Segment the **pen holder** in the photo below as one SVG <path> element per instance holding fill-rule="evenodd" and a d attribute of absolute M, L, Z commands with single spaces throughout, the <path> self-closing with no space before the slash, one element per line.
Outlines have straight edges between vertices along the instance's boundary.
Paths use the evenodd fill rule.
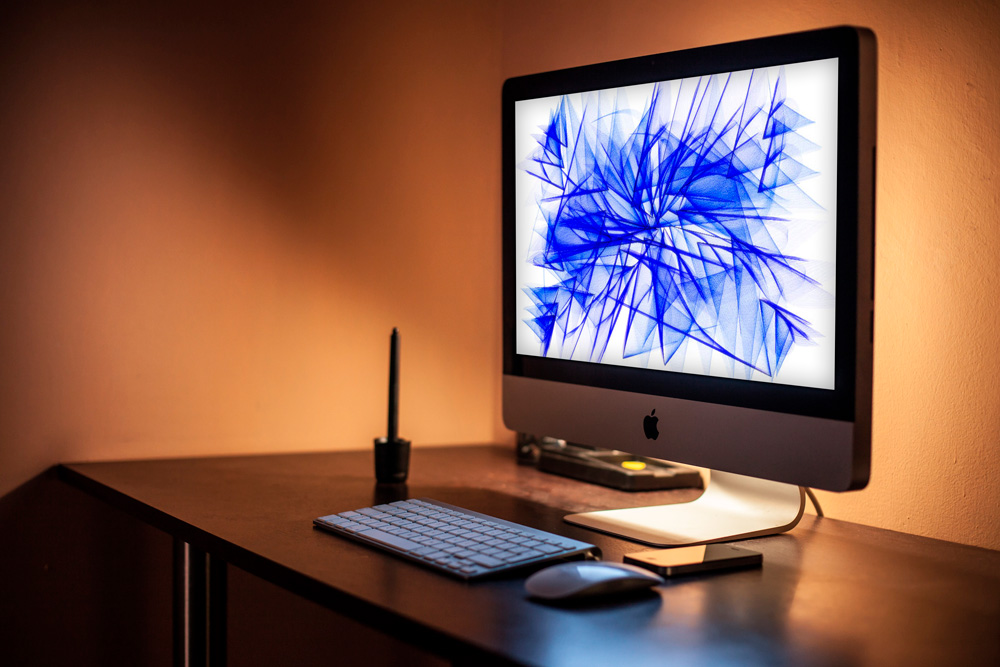
<path fill-rule="evenodd" d="M 374 439 L 375 461 L 375 476 L 378 483 L 398 484 L 407 481 L 410 452 L 410 440 L 396 438 L 390 441 L 388 438 L 382 437 Z"/>

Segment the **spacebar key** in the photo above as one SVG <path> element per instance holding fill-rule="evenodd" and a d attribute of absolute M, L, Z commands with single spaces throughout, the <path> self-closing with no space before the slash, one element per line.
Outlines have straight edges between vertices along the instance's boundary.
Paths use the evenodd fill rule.
<path fill-rule="evenodd" d="M 398 549 L 406 551 L 411 551 L 419 548 L 423 545 L 411 541 L 404 538 L 393 535 L 377 529 L 371 529 L 357 534 L 360 537 Z"/>

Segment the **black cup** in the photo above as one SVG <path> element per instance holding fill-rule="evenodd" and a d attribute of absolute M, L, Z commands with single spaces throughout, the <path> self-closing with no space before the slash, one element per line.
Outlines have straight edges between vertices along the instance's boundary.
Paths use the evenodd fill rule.
<path fill-rule="evenodd" d="M 383 437 L 374 440 L 375 458 L 375 475 L 378 483 L 389 484 L 398 484 L 406 481 L 408 474 L 410 451 L 410 441 L 405 439 L 397 438 L 391 441 L 387 438 Z"/>

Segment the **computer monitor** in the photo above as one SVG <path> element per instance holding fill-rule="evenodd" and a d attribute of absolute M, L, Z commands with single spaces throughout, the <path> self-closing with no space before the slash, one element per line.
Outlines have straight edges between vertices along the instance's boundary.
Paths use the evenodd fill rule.
<path fill-rule="evenodd" d="M 803 486 L 838 491 L 863 488 L 869 478 L 872 384 L 876 48 L 874 33 L 861 28 L 840 27 L 667 53 L 512 78 L 503 87 L 503 416 L 508 429 L 709 468 L 712 482 L 694 503 L 571 515 L 567 521 L 652 544 L 695 544 L 780 532 L 796 525 L 804 508 Z"/>

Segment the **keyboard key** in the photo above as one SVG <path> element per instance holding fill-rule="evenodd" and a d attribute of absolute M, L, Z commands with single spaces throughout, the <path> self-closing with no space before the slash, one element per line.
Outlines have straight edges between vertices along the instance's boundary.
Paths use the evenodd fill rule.
<path fill-rule="evenodd" d="M 343 524 L 339 527 L 343 530 L 352 533 L 356 533 L 364 531 L 370 528 L 362 524 L 354 523 L 353 522 L 348 524 Z"/>
<path fill-rule="evenodd" d="M 360 533 L 365 539 L 374 541 L 400 549 L 411 551 L 420 547 L 418 543 L 375 529 L 371 529 Z"/>
<path fill-rule="evenodd" d="M 473 562 L 488 567 L 495 567 L 501 565 L 503 561 L 481 553 L 469 558 Z"/>
<path fill-rule="evenodd" d="M 412 550 L 412 554 L 419 556 L 425 556 L 429 554 L 434 553 L 438 551 L 436 547 L 424 545 Z"/>

